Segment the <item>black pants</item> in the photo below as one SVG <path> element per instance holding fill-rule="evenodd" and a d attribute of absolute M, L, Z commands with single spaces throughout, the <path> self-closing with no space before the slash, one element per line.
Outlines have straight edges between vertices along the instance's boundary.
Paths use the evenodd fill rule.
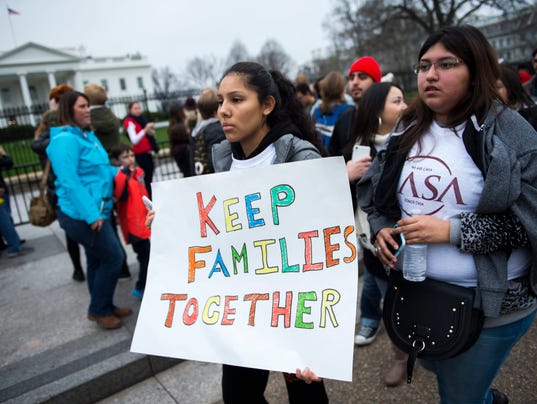
<path fill-rule="evenodd" d="M 147 190 L 150 198 L 152 194 L 151 189 L 151 184 L 153 176 L 154 170 L 154 162 L 151 153 L 148 152 L 146 153 L 135 154 L 135 160 L 139 167 L 143 169 L 144 173 L 144 183 Z"/>
<path fill-rule="evenodd" d="M 264 393 L 269 377 L 269 370 L 264 370 L 247 368 L 228 365 L 223 365 L 222 387 L 223 395 L 223 400 L 225 404 L 266 404 L 267 402 L 264 397 Z M 305 404 L 328 403 L 328 399 L 323 382 L 315 382 L 308 384 L 300 380 L 290 382 L 286 379 L 286 385 L 290 404 Z"/>
<path fill-rule="evenodd" d="M 139 263 L 139 272 L 138 279 L 136 283 L 135 288 L 139 291 L 143 293 L 145 288 L 147 275 L 147 271 L 150 255 L 150 240 L 148 239 L 137 241 L 132 243 L 132 247 L 137 255 L 137 259 Z"/>

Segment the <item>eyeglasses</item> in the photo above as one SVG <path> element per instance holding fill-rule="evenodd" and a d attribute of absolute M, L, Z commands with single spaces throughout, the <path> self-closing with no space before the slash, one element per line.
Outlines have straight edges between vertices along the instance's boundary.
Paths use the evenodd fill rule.
<path fill-rule="evenodd" d="M 450 58 L 443 58 L 433 63 L 428 61 L 421 61 L 413 66 L 413 70 L 415 74 L 424 73 L 428 72 L 434 64 L 435 70 L 446 71 L 450 70 L 461 64 L 465 63 L 459 59 L 448 57 Z"/>

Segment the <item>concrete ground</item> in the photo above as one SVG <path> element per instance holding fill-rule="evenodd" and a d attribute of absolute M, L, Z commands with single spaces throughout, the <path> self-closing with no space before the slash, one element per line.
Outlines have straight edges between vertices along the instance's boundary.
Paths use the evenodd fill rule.
<path fill-rule="evenodd" d="M 116 293 L 116 304 L 131 307 L 136 311 L 120 330 L 104 331 L 85 318 L 89 298 L 86 285 L 71 280 L 72 267 L 65 249 L 64 234 L 56 222 L 45 229 L 26 225 L 16 227 L 19 233 L 35 251 L 25 256 L 9 260 L 4 254 L 0 256 L 0 402 L 17 403 L 221 403 L 220 383 L 221 365 L 177 360 L 133 354 L 129 350 L 140 302 L 130 294 L 137 275 L 137 264 L 130 247 L 126 249 L 133 278 L 120 281 Z M 384 387 L 381 376 L 389 365 L 390 347 L 386 333 L 381 331 L 375 342 L 368 347 L 355 347 L 353 383 L 325 380 L 331 403 L 436 403 L 438 398 L 434 377 L 422 368 L 416 368 L 412 384 L 391 388 Z M 537 403 L 537 326 L 534 322 L 531 329 L 514 349 L 494 383 L 494 387 L 508 394 L 511 403 Z M 266 394 L 269 403 L 286 403 L 287 399 L 283 377 L 277 372 L 272 372 Z"/>

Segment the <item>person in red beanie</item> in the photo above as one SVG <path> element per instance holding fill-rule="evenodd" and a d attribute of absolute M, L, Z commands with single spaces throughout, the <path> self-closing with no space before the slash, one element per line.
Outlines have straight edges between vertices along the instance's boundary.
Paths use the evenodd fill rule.
<path fill-rule="evenodd" d="M 381 81 L 382 74 L 381 69 L 377 61 L 372 56 L 363 56 L 355 61 L 351 66 L 348 73 L 348 82 L 350 94 L 354 101 L 355 105 L 354 109 L 350 108 L 342 113 L 336 123 L 329 146 L 329 152 L 331 156 L 338 156 L 342 155 L 342 150 L 346 145 L 350 138 L 352 128 L 354 123 L 355 113 L 359 105 L 360 100 L 367 89 L 373 84 Z"/>

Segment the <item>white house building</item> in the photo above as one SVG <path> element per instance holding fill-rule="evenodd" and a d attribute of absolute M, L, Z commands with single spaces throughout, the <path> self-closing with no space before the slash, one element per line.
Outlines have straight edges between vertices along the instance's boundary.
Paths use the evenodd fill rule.
<path fill-rule="evenodd" d="M 42 105 L 48 103 L 48 94 L 51 88 L 62 83 L 68 84 L 78 91 L 82 91 L 85 84 L 90 82 L 100 84 L 107 89 L 109 98 L 122 97 L 139 97 L 145 93 L 153 94 L 153 84 L 151 78 L 151 67 L 146 58 L 137 53 L 132 55 L 107 57 L 95 57 L 84 55 L 84 48 L 74 49 L 56 49 L 30 42 L 5 52 L 0 52 L 0 111 L 15 108 L 26 107 L 29 111 L 33 111 L 37 105 Z M 28 123 L 35 125 L 36 117 L 30 113 Z M 0 120 L 0 126 L 5 126 L 5 118 Z"/>

